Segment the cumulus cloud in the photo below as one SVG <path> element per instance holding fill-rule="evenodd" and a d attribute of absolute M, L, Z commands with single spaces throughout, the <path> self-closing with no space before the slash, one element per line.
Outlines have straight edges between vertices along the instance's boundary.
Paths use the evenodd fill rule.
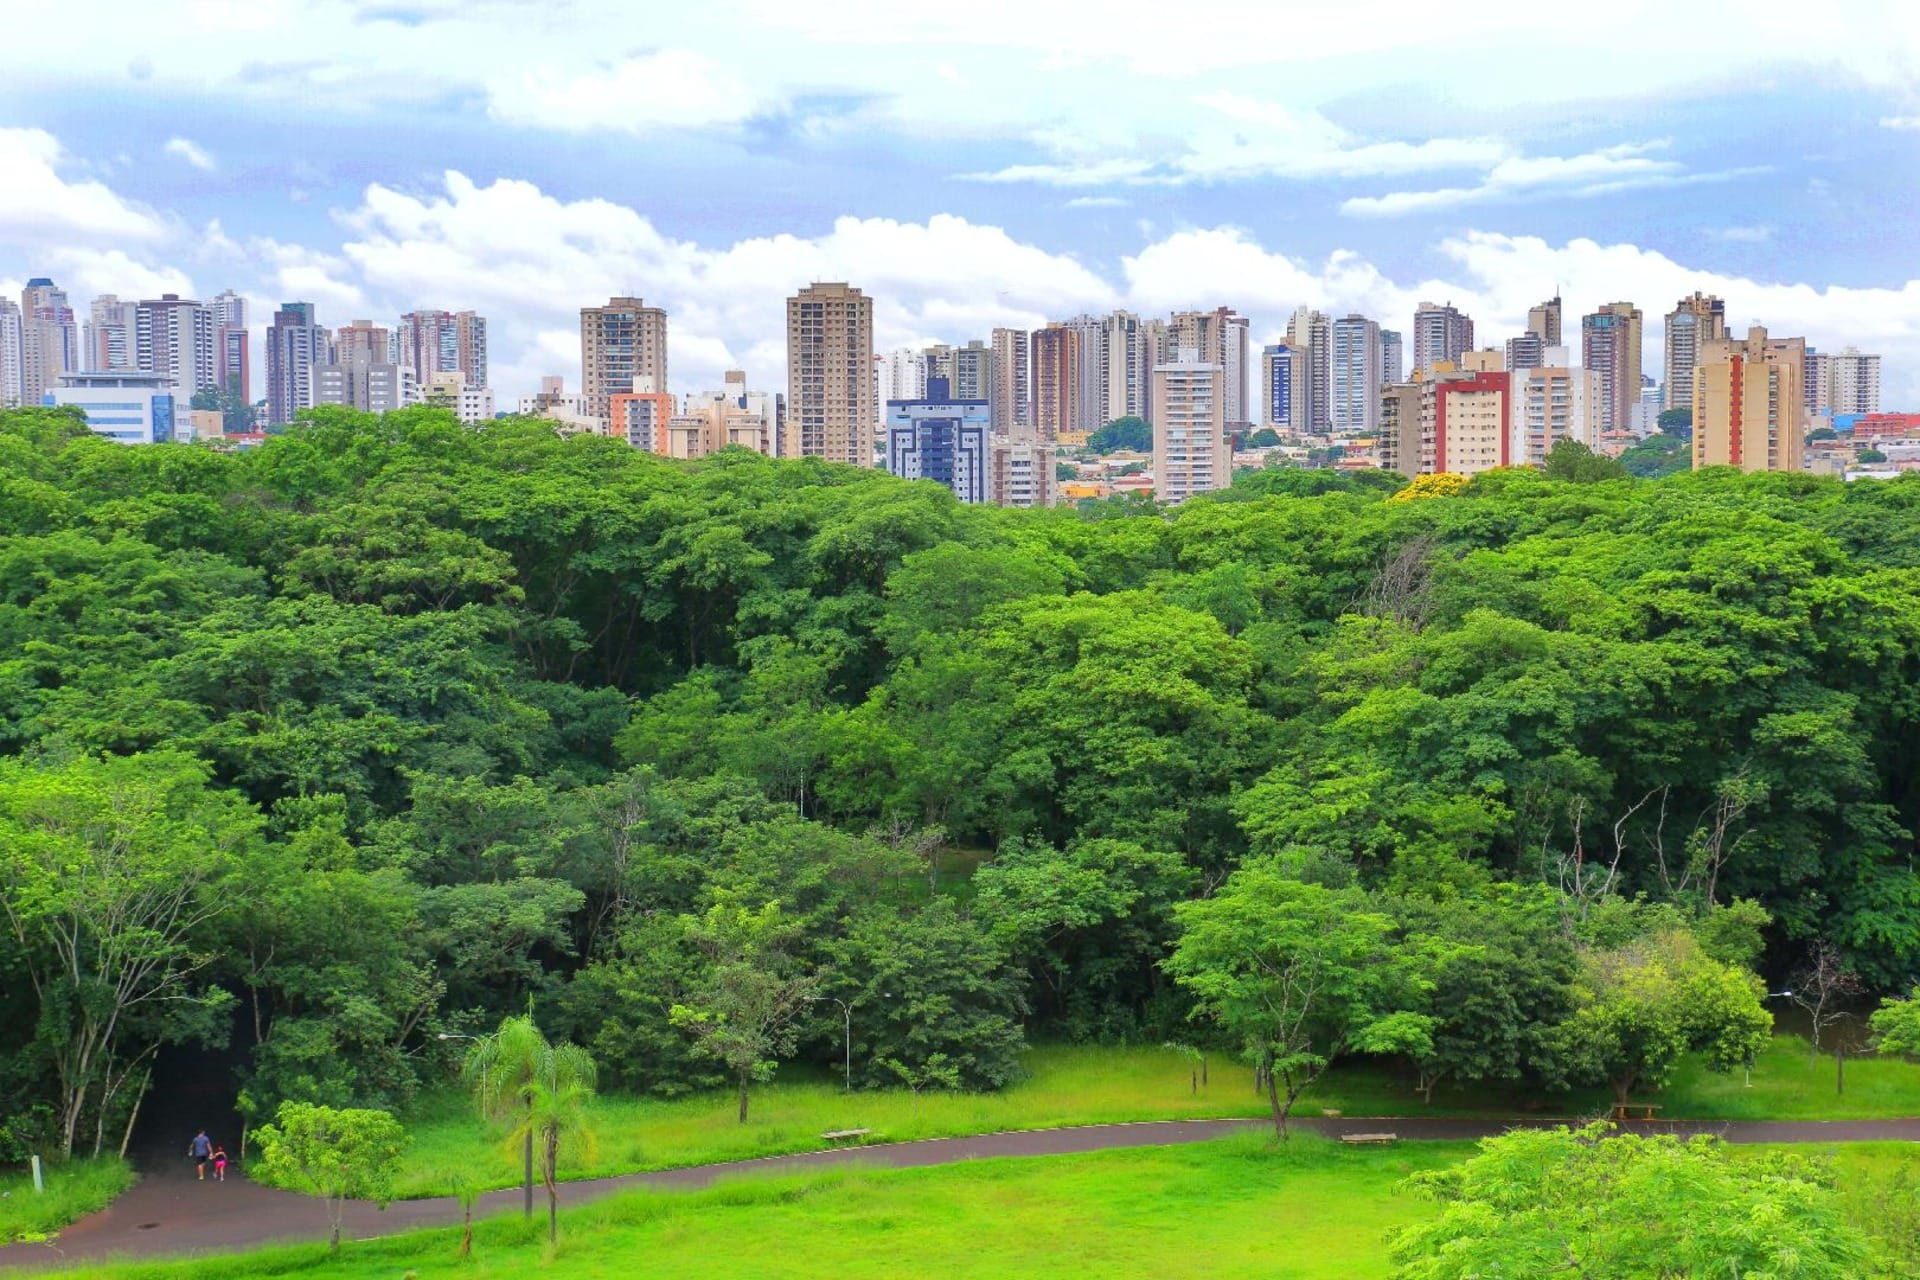
<path fill-rule="evenodd" d="M 216 166 L 213 157 L 203 148 L 187 138 L 177 136 L 168 140 L 163 147 L 164 153 L 182 160 L 194 168 L 204 171 L 213 171 Z"/>
<path fill-rule="evenodd" d="M 156 213 L 122 197 L 97 180 L 69 180 L 60 171 L 71 163 L 56 138 L 41 129 L 0 127 L 0 172 L 7 176 L 0 184 L 0 245 L 13 243 L 33 252 L 49 246 L 157 242 L 170 234 L 169 224 Z"/>
<path fill-rule="evenodd" d="M 638 134 L 661 129 L 737 125 L 768 109 L 769 103 L 734 71 L 699 53 L 683 49 L 669 49 L 581 68 L 568 64 L 545 64 L 517 76 L 505 74 L 489 87 L 489 110 L 496 120 L 572 132 L 600 129 Z"/>

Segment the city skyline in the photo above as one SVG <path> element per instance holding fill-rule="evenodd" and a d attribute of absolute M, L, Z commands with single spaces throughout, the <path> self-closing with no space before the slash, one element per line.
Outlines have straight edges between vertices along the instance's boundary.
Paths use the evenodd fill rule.
<path fill-rule="evenodd" d="M 1887 355 L 1887 402 L 1920 403 L 1920 283 L 1897 253 L 1920 232 L 1910 200 L 1920 104 L 1910 87 L 1920 20 L 1897 6 L 1854 5 L 1797 35 L 1790 51 L 1732 4 L 1669 13 L 1631 2 L 1598 19 L 1529 9 L 1489 43 L 1470 28 L 1437 32 L 1408 5 L 1370 4 L 1361 12 L 1231 3 L 1199 32 L 1123 6 L 1098 23 L 986 1 L 962 16 L 933 6 L 861 4 L 827 14 L 738 0 L 650 20 L 645 49 L 622 49 L 618 10 L 584 0 L 559 20 L 518 21 L 498 6 L 391 5 L 325 0 L 314 6 L 200 4 L 178 18 L 115 4 L 84 42 L 23 26 L 0 53 L 0 295 L 49 275 L 74 297 L 208 297 L 229 284 L 250 303 L 259 370 L 262 321 L 286 300 L 308 300 L 335 322 L 456 304 L 495 318 L 492 384 L 508 399 L 569 368 L 580 305 L 635 295 L 674 314 L 676 359 L 689 387 L 716 385 L 728 367 L 776 385 L 785 359 L 779 298 L 810 281 L 859 280 L 875 300 L 876 348 L 954 343 L 1081 313 L 1163 314 L 1225 304 L 1254 319 L 1253 345 L 1273 343 L 1294 307 L 1405 324 L 1419 300 L 1452 300 L 1491 339 L 1521 333 L 1527 308 L 1558 287 L 1573 318 L 1619 297 L 1661 309 L 1697 290 L 1727 299 L 1730 328 L 1759 322 L 1825 350 L 1849 343 Z M 1219 24 L 1286 29 L 1286 40 L 1220 39 Z M 517 58 L 506 68 L 475 56 L 510 34 Z"/>

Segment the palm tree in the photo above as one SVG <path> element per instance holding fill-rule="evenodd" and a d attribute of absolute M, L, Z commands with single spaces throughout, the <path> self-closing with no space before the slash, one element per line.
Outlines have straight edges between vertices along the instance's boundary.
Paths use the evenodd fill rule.
<path fill-rule="evenodd" d="M 530 1015 L 507 1017 L 493 1035 L 476 1040 L 466 1059 L 462 1073 L 470 1079 L 481 1114 L 487 1121 L 513 1122 L 515 1137 L 526 1127 L 518 1122 L 530 1106 L 529 1091 L 539 1076 L 542 1063 L 551 1055 L 552 1048 Z M 534 1147 L 532 1129 L 524 1129 L 524 1217 L 531 1218 L 533 1202 Z"/>

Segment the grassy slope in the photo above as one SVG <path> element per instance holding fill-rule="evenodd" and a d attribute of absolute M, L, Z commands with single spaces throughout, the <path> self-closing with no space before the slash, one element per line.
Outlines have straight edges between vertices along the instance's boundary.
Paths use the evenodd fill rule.
<path fill-rule="evenodd" d="M 816 1149 L 825 1130 L 863 1126 L 883 1141 L 1142 1119 L 1265 1115 L 1245 1068 L 1230 1062 L 1213 1062 L 1209 1086 L 1193 1093 L 1188 1063 L 1160 1049 L 1055 1047 L 1032 1050 L 1030 1079 L 997 1095 L 926 1095 L 916 1101 L 906 1092 L 860 1092 L 849 1097 L 829 1081 L 805 1080 L 776 1083 L 756 1091 L 747 1126 L 734 1120 L 732 1094 L 706 1095 L 669 1101 L 608 1097 L 598 1103 L 599 1145 L 592 1158 L 562 1170 L 573 1178 Z M 1861 1060 L 1849 1064 L 1846 1096 L 1834 1098 L 1831 1058 L 1809 1066 L 1803 1042 L 1783 1038 L 1756 1064 L 1750 1089 L 1740 1073 L 1716 1075 L 1690 1062 L 1661 1100 L 1666 1117 L 1781 1119 L 1920 1115 L 1920 1067 L 1900 1061 Z M 1512 1113 L 1594 1115 L 1606 1106 L 1605 1096 L 1596 1090 L 1523 1101 L 1494 1088 L 1438 1093 L 1431 1109 L 1384 1070 L 1356 1067 L 1335 1072 L 1302 1102 L 1303 1115 L 1334 1107 L 1350 1115 Z M 489 1188 L 516 1185 L 515 1157 L 477 1125 L 462 1098 L 445 1094 L 407 1120 L 414 1139 L 399 1192 L 404 1197 L 446 1194 L 453 1169 L 474 1171 Z"/>
<path fill-rule="evenodd" d="M 1279 1280 L 1317 1280 L 1384 1275 L 1386 1234 L 1427 1211 L 1423 1203 L 1391 1191 L 1407 1172 L 1457 1159 L 1466 1149 L 1454 1143 L 1354 1150 L 1304 1136 L 1277 1154 L 1259 1139 L 1037 1160 L 986 1161 L 938 1169 L 830 1174 L 800 1179 L 748 1179 L 698 1194 L 634 1193 L 567 1213 L 557 1254 L 514 1217 L 482 1224 L 471 1264 L 453 1259 L 457 1231 L 438 1231 L 351 1246 L 342 1259 L 329 1265 L 319 1247 L 87 1272 L 116 1280 L 202 1280 L 295 1274 L 315 1280 L 414 1273 L 419 1278 L 537 1275 L 563 1278 L 657 1276 L 686 1280 L 742 1276 L 853 1279 L 917 1274 L 962 1277 L 1134 1277 L 1146 1275 L 1260 1275 Z"/>
<path fill-rule="evenodd" d="M 128 1164 L 116 1158 L 105 1157 L 91 1160 L 77 1160 L 47 1169 L 44 1176 L 45 1193 L 35 1193 L 28 1172 L 0 1178 L 0 1244 L 43 1239 L 79 1218 L 102 1209 L 132 1183 L 133 1177 Z"/>

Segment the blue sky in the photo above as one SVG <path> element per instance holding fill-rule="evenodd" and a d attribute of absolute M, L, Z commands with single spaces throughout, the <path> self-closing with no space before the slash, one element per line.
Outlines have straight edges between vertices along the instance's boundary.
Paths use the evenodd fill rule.
<path fill-rule="evenodd" d="M 329 324 L 427 306 L 480 309 L 492 319 L 496 392 L 510 399 L 547 371 L 578 380 L 577 307 L 630 292 L 670 308 L 673 390 L 697 391 L 737 364 L 762 386 L 783 381 L 782 298 L 807 279 L 848 278 L 877 296 L 880 345 L 966 338 L 1088 309 L 1236 305 L 1269 338 L 1299 304 L 1363 312 L 1403 329 L 1420 298 L 1451 299 L 1474 314 L 1483 341 L 1504 339 L 1557 284 L 1571 315 L 1625 297 L 1648 312 L 1648 367 L 1658 368 L 1659 315 L 1694 287 L 1722 294 L 1732 321 L 1883 352 L 1888 406 L 1920 407 L 1920 5 L 1614 2 L 1603 28 L 1575 7 L 1482 6 L 1473 25 L 1395 0 L 1316 5 L 1221 0 L 1183 15 L 1159 3 L 834 3 L 819 14 L 783 0 L 512 5 L 491 0 L 206 0 L 129 4 L 90 7 L 83 40 L 66 24 L 39 23 L 0 51 L 0 290 L 48 273 L 75 296 L 239 289 L 264 313 L 282 299 L 313 299 Z"/>

